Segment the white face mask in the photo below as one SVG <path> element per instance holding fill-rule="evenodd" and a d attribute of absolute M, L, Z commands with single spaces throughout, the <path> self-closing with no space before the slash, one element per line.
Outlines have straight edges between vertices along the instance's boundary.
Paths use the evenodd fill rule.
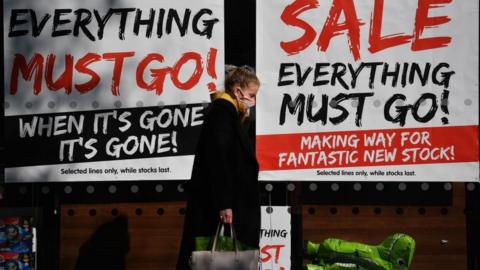
<path fill-rule="evenodd" d="M 243 90 L 239 89 L 239 90 L 242 95 L 242 97 L 237 99 L 244 104 L 245 104 L 246 107 L 250 108 L 255 106 L 255 102 L 253 98 L 245 94 L 245 92 Z"/>
<path fill-rule="evenodd" d="M 251 101 L 247 99 L 243 98 L 238 100 L 240 101 L 239 102 L 243 103 L 246 107 L 250 109 L 251 108 L 255 106 L 255 104 Z"/>
<path fill-rule="evenodd" d="M 244 112 L 244 116 L 247 117 L 249 117 L 250 113 L 250 110 L 252 106 L 253 108 L 252 104 L 245 100 L 241 99 L 240 98 L 239 102 L 245 105 L 246 109 Z"/>
<path fill-rule="evenodd" d="M 243 92 L 244 91 L 239 89 L 243 97 L 239 98 L 237 96 L 237 101 L 239 104 L 242 103 L 246 109 L 245 113 L 245 117 L 248 117 L 250 114 L 250 109 L 255 106 L 255 102 L 250 97 L 246 98 L 248 96 Z"/>

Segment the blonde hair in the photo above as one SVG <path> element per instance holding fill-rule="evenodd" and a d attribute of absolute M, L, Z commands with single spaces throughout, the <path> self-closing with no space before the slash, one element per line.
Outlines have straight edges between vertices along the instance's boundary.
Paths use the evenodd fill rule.
<path fill-rule="evenodd" d="M 234 85 L 238 85 L 242 88 L 247 87 L 250 83 L 254 83 L 260 86 L 260 82 L 253 69 L 246 67 L 237 67 L 229 65 L 225 69 L 225 92 L 229 92 L 233 91 Z"/>

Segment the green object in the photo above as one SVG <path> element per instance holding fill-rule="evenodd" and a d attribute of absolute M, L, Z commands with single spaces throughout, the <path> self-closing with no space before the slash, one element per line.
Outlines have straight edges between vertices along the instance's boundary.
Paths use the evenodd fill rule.
<path fill-rule="evenodd" d="M 212 249 L 213 239 L 213 237 L 195 237 L 195 250 L 198 251 L 207 251 Z M 217 246 L 215 250 L 218 251 L 234 251 L 234 247 L 232 238 L 227 236 L 219 236 L 217 242 Z M 244 244 L 237 240 L 238 250 L 241 251 L 251 250 L 255 250 L 255 248 L 250 247 Z"/>
<path fill-rule="evenodd" d="M 320 243 L 314 243 L 306 240 L 304 248 L 306 257 L 312 258 L 312 264 L 307 264 L 305 268 L 308 270 L 399 270 L 407 270 L 411 265 L 415 249 L 415 242 L 413 238 L 404 234 L 395 234 L 390 236 L 379 245 L 370 245 L 337 239 L 327 239 Z"/>

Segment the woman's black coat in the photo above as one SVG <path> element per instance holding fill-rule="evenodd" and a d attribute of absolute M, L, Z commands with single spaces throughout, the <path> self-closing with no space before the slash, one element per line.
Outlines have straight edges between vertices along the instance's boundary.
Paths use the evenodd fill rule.
<path fill-rule="evenodd" d="M 184 229 L 180 254 L 177 265 L 177 270 L 183 270 L 188 269 L 188 261 L 191 253 L 194 249 L 194 236 L 214 236 L 219 221 L 219 211 L 224 209 L 231 208 L 233 212 L 233 221 L 238 240 L 252 247 L 258 247 L 260 228 L 260 213 L 258 179 L 258 165 L 251 142 L 242 128 L 237 110 L 232 103 L 224 99 L 217 99 L 211 105 L 204 122 L 196 151 L 191 180 L 186 185 L 186 189 L 188 198 Z"/>

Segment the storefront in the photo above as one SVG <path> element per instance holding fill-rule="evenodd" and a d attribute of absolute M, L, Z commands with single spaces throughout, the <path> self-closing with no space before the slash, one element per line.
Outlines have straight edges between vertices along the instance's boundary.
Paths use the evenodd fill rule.
<path fill-rule="evenodd" d="M 304 249 L 305 241 L 317 243 L 334 238 L 376 248 L 387 238 L 398 233 L 410 236 L 416 242 L 410 269 L 478 269 L 480 265 L 480 206 L 478 120 L 478 2 L 418 0 L 327 1 L 177 1 L 162 3 L 155 1 L 43 1 L 5 1 L 3 2 L 3 85 L 1 125 L 5 135 L 1 142 L 4 173 L 0 187 L 1 265 L 13 260 L 25 269 L 175 269 L 185 214 L 185 181 L 190 178 L 196 144 L 210 100 L 210 94 L 223 89 L 225 64 L 254 66 L 261 83 L 256 105 L 244 125 L 255 145 L 260 168 L 262 219 L 260 254 L 264 270 L 300 269 L 312 259 Z M 8 240 L 9 233 L 16 233 L 16 241 Z"/>

